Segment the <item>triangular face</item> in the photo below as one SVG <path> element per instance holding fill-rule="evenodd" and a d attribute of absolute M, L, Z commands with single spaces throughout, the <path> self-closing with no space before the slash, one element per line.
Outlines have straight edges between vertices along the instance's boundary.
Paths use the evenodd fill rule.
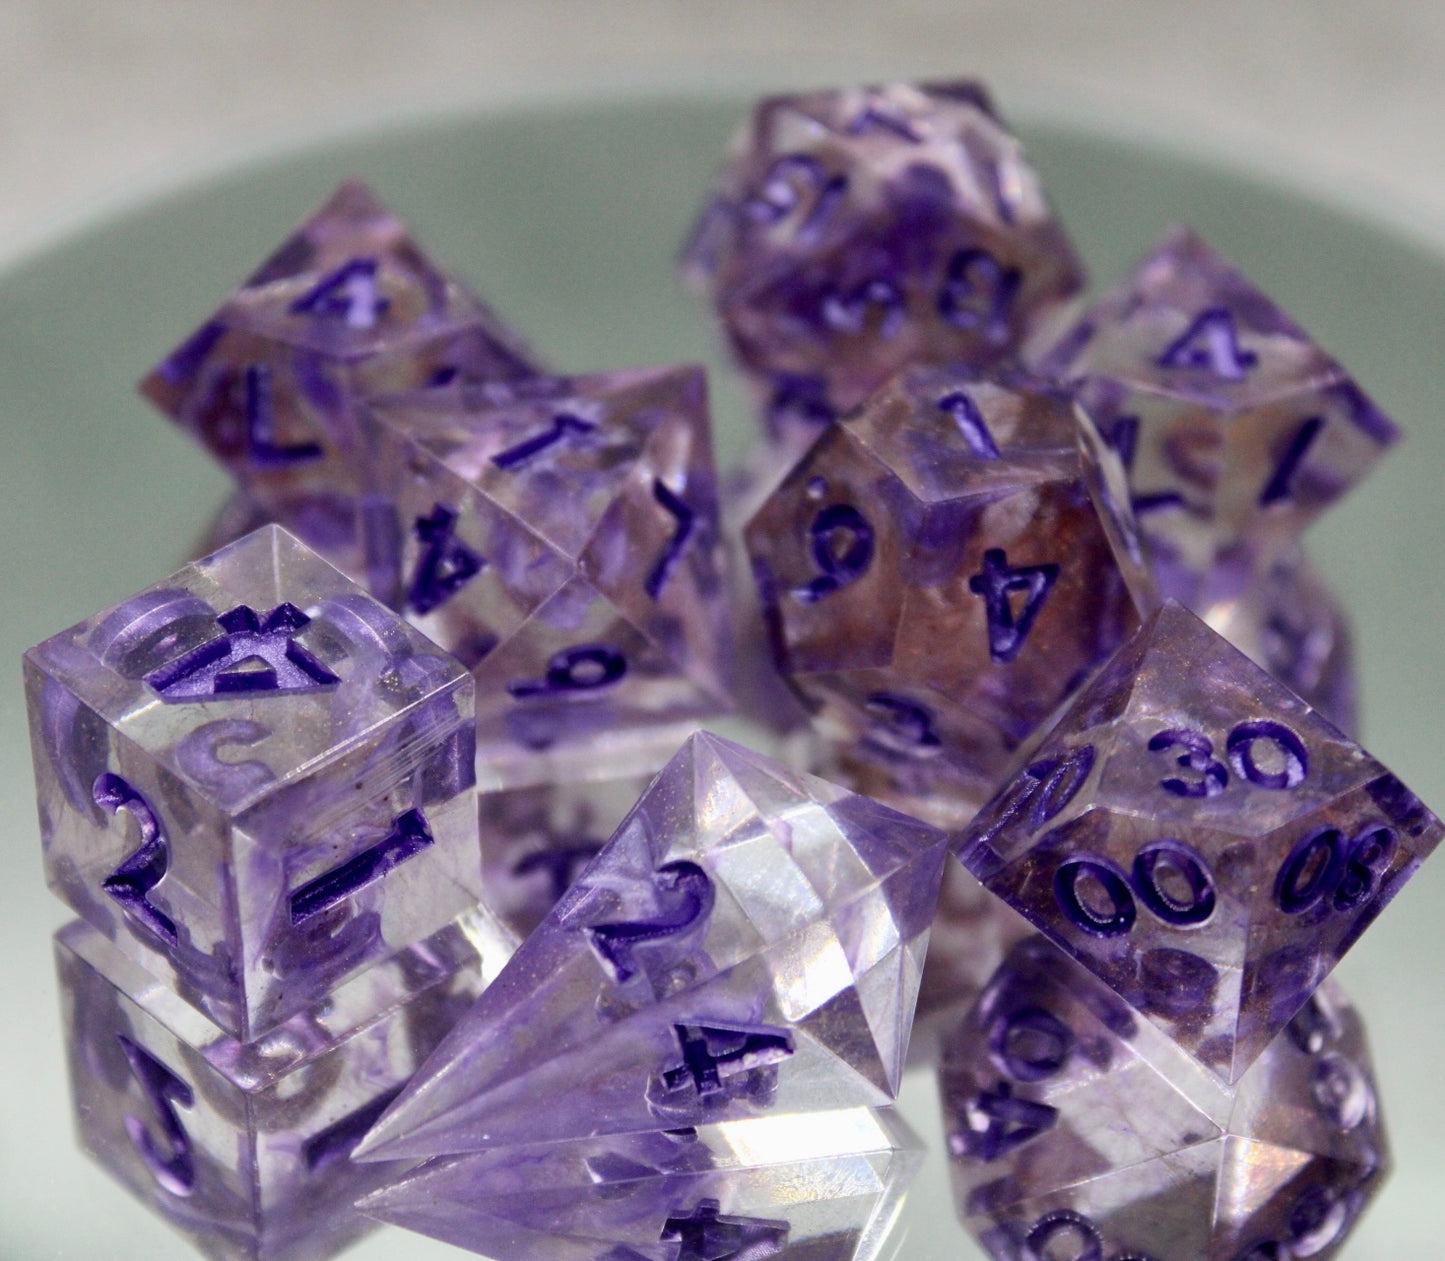
<path fill-rule="evenodd" d="M 921 1155 L 921 1144 L 891 1111 L 854 1110 L 762 1118 L 677 1131 L 619 1135 L 509 1148 L 433 1161 L 364 1201 L 361 1208 L 371 1216 L 503 1261 L 619 1261 L 641 1257 L 653 1261 L 807 1256 L 812 1261 L 866 1261 L 877 1256 Z"/>
<path fill-rule="evenodd" d="M 471 1151 L 494 1144 L 681 1127 L 766 1114 L 889 1103 L 901 1073 L 918 977 L 942 872 L 945 840 L 936 830 L 705 733 L 693 737 L 664 770 L 609 842 L 359 1149 L 370 1158 L 423 1157 Z M 874 981 L 880 970 L 908 992 L 884 994 Z"/>

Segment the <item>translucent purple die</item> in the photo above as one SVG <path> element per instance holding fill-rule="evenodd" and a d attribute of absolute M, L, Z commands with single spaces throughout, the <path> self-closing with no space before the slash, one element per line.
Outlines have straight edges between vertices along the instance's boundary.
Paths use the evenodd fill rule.
<path fill-rule="evenodd" d="M 477 682 L 478 781 L 484 792 L 597 773 L 598 750 L 605 748 L 610 776 L 656 770 L 702 717 L 729 709 L 730 621 L 705 382 L 701 369 L 686 365 L 536 382 L 524 391 L 456 386 L 378 402 L 368 410 L 368 438 L 375 455 L 373 542 L 368 561 L 370 588 L 470 668 Z"/>
<path fill-rule="evenodd" d="M 361 183 L 345 182 L 215 313 L 141 382 L 141 392 L 220 460 L 257 503 L 313 545 L 325 547 L 338 531 L 350 544 L 359 544 L 358 497 L 365 490 L 355 411 L 359 397 L 396 392 L 456 378 L 515 381 L 538 370 L 519 338 L 461 283 L 442 272 L 421 252 L 400 220 Z"/>
<path fill-rule="evenodd" d="M 1293 320 L 1188 229 L 1176 228 L 1114 289 L 1094 304 L 1042 362 L 1043 372 L 1074 384 L 1082 401 L 1123 459 L 1152 570 L 1162 593 L 1200 611 L 1218 597 L 1230 597 L 1294 541 L 1306 526 L 1364 476 L 1397 435 L 1397 430 L 1332 358 L 1315 345 Z"/>
<path fill-rule="evenodd" d="M 401 1173 L 401 1166 L 354 1164 L 349 1151 L 482 988 L 484 971 L 493 975 L 506 951 L 506 938 L 480 914 L 468 913 L 417 946 L 403 950 L 336 989 L 314 1008 L 294 1015 L 251 1042 L 241 1042 L 218 1028 L 84 922 L 73 922 L 56 936 L 56 951 L 79 1139 L 86 1150 L 128 1189 L 213 1257 L 288 1260 L 329 1257 L 374 1224 L 351 1208 L 355 1199 Z"/>
<path fill-rule="evenodd" d="M 764 398 L 775 438 L 797 429 L 815 433 L 820 425 L 858 403 L 912 361 L 988 366 L 1010 358 L 1027 334 L 1083 285 L 1083 269 L 1040 189 L 1036 174 L 976 82 L 826 91 L 764 99 L 741 130 L 684 255 L 684 272 L 711 297 L 737 359 Z"/>
<path fill-rule="evenodd" d="M 280 528 L 271 525 L 33 648 L 24 657 L 46 879 L 74 911 L 231 1035 L 249 1041 L 319 999 L 349 977 L 440 929 L 479 899 L 472 682 L 463 668 Z"/>
<path fill-rule="evenodd" d="M 1188 612 L 1172 601 L 1151 617 L 1081 693 L 959 840 L 961 859 L 981 880 L 1225 1081 L 1237 1081 L 1439 842 L 1443 825 L 1386 768 Z"/>
<path fill-rule="evenodd" d="M 1065 394 L 1020 376 L 981 378 L 958 370 L 914 368 L 900 375 L 854 415 L 822 435 L 748 524 L 745 538 L 772 630 L 779 669 L 824 724 L 829 739 L 852 746 L 848 756 L 881 768 L 869 790 L 900 798 L 946 800 L 964 821 L 990 795 L 1015 750 L 1045 716 L 1128 636 L 1151 601 L 1116 458 L 1096 441 Z"/>
<path fill-rule="evenodd" d="M 992 1258 L 1015 1261 L 1060 1257 L 1146 1261 L 1283 1261 L 1334 1257 L 1389 1173 L 1390 1159 L 1361 1021 L 1339 988 L 1327 980 L 1233 1087 L 1223 1085 L 1083 969 L 1037 937 L 1016 948 L 946 1045 L 939 1078 L 958 1215 Z"/>

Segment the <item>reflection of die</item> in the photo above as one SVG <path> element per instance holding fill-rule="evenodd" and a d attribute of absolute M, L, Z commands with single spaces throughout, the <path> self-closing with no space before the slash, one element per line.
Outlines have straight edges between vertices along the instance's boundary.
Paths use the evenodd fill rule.
<path fill-rule="evenodd" d="M 1224 1080 L 1236 1081 L 1439 842 L 1442 824 L 1384 767 L 1177 604 L 1170 602 L 1151 618 L 1073 701 L 1027 761 L 960 837 L 958 853 L 979 878 Z"/>
<path fill-rule="evenodd" d="M 259 502 L 318 547 L 332 534 L 355 535 L 356 496 L 363 488 L 355 409 L 360 396 L 411 389 L 456 376 L 513 381 L 536 371 L 518 338 L 461 284 L 442 273 L 419 250 L 402 223 L 360 183 L 345 182 L 203 326 L 152 371 L 141 391 L 214 454 Z"/>
<path fill-rule="evenodd" d="M 212 1257 L 325 1257 L 365 1231 L 369 1223 L 350 1208 L 356 1198 L 397 1174 L 396 1166 L 355 1165 L 348 1152 L 482 988 L 483 970 L 493 975 L 506 951 L 506 940 L 484 916 L 470 911 L 428 939 L 379 963 L 255 1040 L 242 1043 L 225 1034 L 81 921 L 58 933 L 56 949 L 80 1140 L 105 1168 Z M 478 958 L 478 952 L 496 942 L 495 957 Z"/>
<path fill-rule="evenodd" d="M 1086 311 L 1072 332 L 1044 357 L 1042 371 L 1075 384 L 1085 405 L 1125 460 L 1136 510 L 1160 592 L 1200 610 L 1211 600 L 1232 594 L 1365 473 L 1396 436 L 1396 430 L 1333 359 L 1320 350 L 1290 318 L 1189 231 L 1176 228 L 1141 262 L 1124 282 Z"/>
<path fill-rule="evenodd" d="M 986 799 L 1019 743 L 1137 626 L 1138 608 L 1151 600 L 1112 455 L 1099 451 L 1066 395 L 1023 378 L 983 379 L 951 369 L 906 371 L 818 440 L 749 523 L 745 535 L 783 674 L 826 721 L 832 739 L 853 742 L 876 763 L 893 765 L 903 797 L 942 793 L 972 809 Z"/>
<path fill-rule="evenodd" d="M 440 928 L 478 899 L 471 679 L 456 663 L 282 530 L 268 526 L 116 607 L 53 637 L 26 654 L 26 676 L 47 878 L 70 907 L 234 1036 L 250 1040 L 347 979 Z"/>
<path fill-rule="evenodd" d="M 1003 127 L 979 84 L 952 83 L 821 92 L 764 100 L 744 127 L 686 251 L 685 270 L 710 293 L 738 359 L 770 400 L 775 431 L 816 425 L 854 406 L 908 362 L 994 364 L 1009 357 L 1034 324 L 1082 286 L 1082 269 L 1017 142 Z"/>
<path fill-rule="evenodd" d="M 959 1215 L 992 1256 L 1013 1261 L 1054 1256 L 1211 1261 L 1276 1261 L 1333 1256 L 1388 1172 L 1389 1159 L 1361 1023 L 1337 986 L 1327 980 L 1233 1088 L 1208 1075 L 1097 980 L 1037 937 L 1015 949 L 945 1047 L 940 1082 Z"/>

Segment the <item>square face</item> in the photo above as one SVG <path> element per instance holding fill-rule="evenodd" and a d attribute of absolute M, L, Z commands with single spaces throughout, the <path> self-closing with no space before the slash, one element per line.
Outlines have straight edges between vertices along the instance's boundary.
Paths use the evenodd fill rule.
<path fill-rule="evenodd" d="M 363 969 L 438 929 L 481 896 L 474 793 L 472 684 L 466 670 L 283 531 L 268 526 L 29 651 L 25 663 L 46 870 L 50 885 L 77 913 L 236 1037 L 253 1038 Z"/>

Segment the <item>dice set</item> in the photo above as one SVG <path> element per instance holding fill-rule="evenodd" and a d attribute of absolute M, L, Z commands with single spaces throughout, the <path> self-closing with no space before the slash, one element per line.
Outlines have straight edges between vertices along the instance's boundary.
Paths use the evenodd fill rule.
<path fill-rule="evenodd" d="M 1021 149 L 976 83 L 824 91 L 763 101 L 741 133 L 683 253 L 761 407 L 763 467 L 741 490 L 761 626 L 734 626 L 721 502 L 702 370 L 685 365 L 554 375 L 360 183 L 344 186 L 142 383 L 142 392 L 224 464 L 240 484 L 197 559 L 173 576 L 31 649 L 24 666 L 47 881 L 78 917 L 55 938 L 81 1143 L 134 1192 L 214 1257 L 323 1258 L 383 1220 L 491 1257 L 597 1261 L 876 1261 L 923 1149 L 894 1109 L 919 995 L 944 1029 L 940 1082 L 959 1217 L 996 1261 L 1286 1261 L 1334 1255 L 1390 1165 L 1361 1023 L 1327 973 L 1440 841 L 1441 821 L 1355 741 L 1349 622 L 1300 549 L 1298 535 L 1395 441 L 1395 426 L 1287 315 L 1187 229 L 1173 232 L 1109 293 L 1071 317 L 1084 271 Z M 755 698 L 773 670 L 812 728 L 809 766 L 790 766 L 695 728 Z"/>

